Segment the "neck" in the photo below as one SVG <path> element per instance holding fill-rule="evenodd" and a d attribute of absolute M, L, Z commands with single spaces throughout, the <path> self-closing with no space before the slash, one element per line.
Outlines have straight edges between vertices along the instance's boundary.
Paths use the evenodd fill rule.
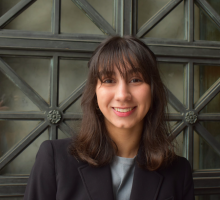
<path fill-rule="evenodd" d="M 136 156 L 139 148 L 139 145 L 142 133 L 143 126 L 141 123 L 141 126 L 133 127 L 130 129 L 119 128 L 115 127 L 111 127 L 107 126 L 107 129 L 109 134 L 111 138 L 117 146 L 117 151 L 116 155 L 121 157 L 132 158 Z"/>

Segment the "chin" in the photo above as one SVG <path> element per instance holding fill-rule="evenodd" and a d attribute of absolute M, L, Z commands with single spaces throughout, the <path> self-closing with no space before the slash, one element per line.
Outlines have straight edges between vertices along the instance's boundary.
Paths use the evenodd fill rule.
<path fill-rule="evenodd" d="M 119 124 L 121 125 L 116 125 L 117 128 L 120 128 L 127 129 L 134 127 L 130 125 L 132 124 Z"/>

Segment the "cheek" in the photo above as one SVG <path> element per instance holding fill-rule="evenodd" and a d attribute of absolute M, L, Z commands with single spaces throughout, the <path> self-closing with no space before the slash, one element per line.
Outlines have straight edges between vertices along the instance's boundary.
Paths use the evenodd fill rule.
<path fill-rule="evenodd" d="M 148 102 L 151 102 L 151 92 L 149 88 L 148 90 L 147 90 L 142 94 L 144 94 L 143 99 Z"/>
<path fill-rule="evenodd" d="M 111 100 L 111 93 L 105 90 L 100 88 L 101 89 L 96 90 L 97 101 L 100 108 L 101 109 L 102 109 L 107 106 L 108 106 L 108 105 Z"/>
<path fill-rule="evenodd" d="M 151 101 L 151 92 L 150 87 L 144 87 L 146 88 L 142 88 L 139 92 L 139 97 L 140 101 L 146 109 L 148 112 L 149 107 L 150 109 Z"/>

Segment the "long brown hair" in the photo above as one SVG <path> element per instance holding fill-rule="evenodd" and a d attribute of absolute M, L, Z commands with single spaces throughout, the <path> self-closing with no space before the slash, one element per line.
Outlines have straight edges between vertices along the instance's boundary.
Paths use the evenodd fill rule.
<path fill-rule="evenodd" d="M 122 76 L 127 76 L 128 70 L 128 65 L 132 68 L 133 72 L 138 72 L 142 74 L 144 81 L 150 85 L 151 89 L 152 101 L 150 109 L 144 118 L 144 125 L 137 160 L 140 167 L 150 170 L 155 170 L 172 162 L 175 157 L 174 147 L 169 136 L 169 127 L 166 121 L 166 114 L 165 114 L 167 106 L 166 90 L 161 80 L 157 66 L 156 57 L 148 47 L 143 42 L 132 36 L 118 37 L 120 36 L 114 36 L 104 41 L 97 47 L 88 63 L 89 73 L 84 92 L 83 91 L 81 106 L 82 106 L 83 114 L 81 129 L 77 136 L 73 138 L 70 150 L 71 154 L 81 160 L 85 161 L 94 166 L 102 166 L 110 163 L 117 152 L 114 142 L 110 138 L 104 123 L 104 117 L 99 109 L 97 109 L 97 103 L 96 90 L 97 80 L 100 79 L 100 68 L 104 73 L 111 74 L 114 70 L 116 66 Z"/>

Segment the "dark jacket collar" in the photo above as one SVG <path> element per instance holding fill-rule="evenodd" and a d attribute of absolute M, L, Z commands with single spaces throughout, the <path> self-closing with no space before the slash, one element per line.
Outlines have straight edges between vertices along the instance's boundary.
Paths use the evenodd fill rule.
<path fill-rule="evenodd" d="M 81 178 L 91 200 L 103 200 L 101 199 L 110 200 L 114 200 L 113 194 L 112 181 L 111 173 L 109 164 L 103 167 L 93 167 L 87 164 L 82 163 L 78 168 Z M 163 178 L 160 174 L 155 171 L 150 171 L 142 169 L 139 167 L 137 162 L 136 162 L 134 175 L 132 188 L 131 193 L 130 200 L 138 200 L 146 198 L 150 200 L 156 200 L 160 189 Z"/>

